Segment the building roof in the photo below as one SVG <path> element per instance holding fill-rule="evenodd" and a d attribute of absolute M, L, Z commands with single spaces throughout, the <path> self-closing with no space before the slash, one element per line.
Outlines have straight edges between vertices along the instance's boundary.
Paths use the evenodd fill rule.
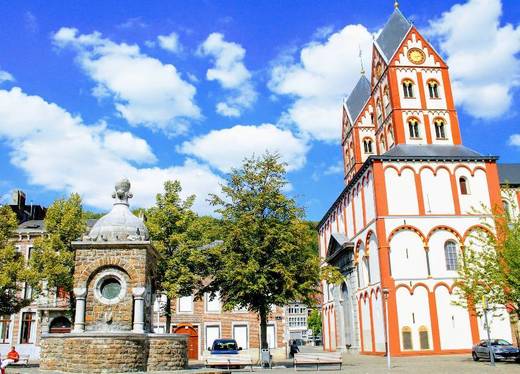
<path fill-rule="evenodd" d="M 397 8 L 396 8 L 385 25 L 381 33 L 376 40 L 376 42 L 386 61 L 390 61 L 393 56 L 408 32 L 412 26 L 412 25 Z"/>
<path fill-rule="evenodd" d="M 349 113 L 350 117 L 353 122 L 357 119 L 365 104 L 370 97 L 371 91 L 370 82 L 363 73 L 351 93 L 348 97 L 346 101 L 346 106 Z"/>
<path fill-rule="evenodd" d="M 388 160 L 409 160 L 413 159 L 430 160 L 496 160 L 497 156 L 484 156 L 477 152 L 462 145 L 440 145 L 430 144 L 426 145 L 420 144 L 416 145 L 412 144 L 398 144 L 387 151 L 387 152 L 380 156 L 371 156 L 377 159 Z"/>
<path fill-rule="evenodd" d="M 20 224 L 17 229 L 16 232 L 20 234 L 27 233 L 43 233 L 45 230 L 44 221 L 42 220 L 30 220 Z"/>
<path fill-rule="evenodd" d="M 500 183 L 505 185 L 506 184 L 513 186 L 517 186 L 520 185 L 520 163 L 510 163 L 506 164 L 498 164 L 498 168 Z"/>

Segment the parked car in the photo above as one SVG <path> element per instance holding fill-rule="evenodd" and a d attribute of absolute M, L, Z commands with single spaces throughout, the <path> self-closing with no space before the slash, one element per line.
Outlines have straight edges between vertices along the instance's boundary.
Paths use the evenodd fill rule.
<path fill-rule="evenodd" d="M 503 339 L 490 339 L 492 353 L 494 356 L 495 360 L 502 360 L 513 359 L 519 361 L 520 359 L 520 350 L 507 341 Z M 487 340 L 481 340 L 478 344 L 474 345 L 472 349 L 472 356 L 474 361 L 478 361 L 480 359 L 490 359 L 489 349 Z"/>
<path fill-rule="evenodd" d="M 235 339 L 216 339 L 213 343 L 211 348 L 208 348 L 212 355 L 223 354 L 239 354 L 243 347 L 239 347 Z"/>

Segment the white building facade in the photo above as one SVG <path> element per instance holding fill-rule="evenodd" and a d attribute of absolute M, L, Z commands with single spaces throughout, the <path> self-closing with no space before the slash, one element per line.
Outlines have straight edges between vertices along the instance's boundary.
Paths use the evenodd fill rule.
<path fill-rule="evenodd" d="M 491 218 L 474 210 L 502 206 L 496 156 L 484 156 L 462 145 L 457 115 L 453 99 L 447 65 L 413 25 L 396 9 L 373 45 L 371 81 L 363 75 L 343 105 L 342 144 L 344 163 L 345 187 L 318 225 L 320 256 L 329 263 L 338 266 L 346 280 L 340 287 L 323 283 L 323 299 L 322 312 L 324 349 L 329 351 L 350 349 L 367 354 L 384 354 L 388 342 L 391 355 L 443 354 L 469 352 L 471 346 L 485 336 L 484 324 L 475 312 L 454 304 L 458 263 L 461 253 L 470 242 L 472 233 L 484 230 L 483 221 Z M 511 330 L 507 310 L 501 309 L 491 320 L 491 336 L 512 341 Z"/>

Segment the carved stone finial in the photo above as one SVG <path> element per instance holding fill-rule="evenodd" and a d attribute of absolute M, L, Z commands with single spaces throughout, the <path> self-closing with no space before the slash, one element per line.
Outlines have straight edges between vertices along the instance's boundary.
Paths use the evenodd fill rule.
<path fill-rule="evenodd" d="M 396 0 L 395 0 L 394 4 L 394 8 L 397 9 L 399 8 L 399 2 Z"/>
<path fill-rule="evenodd" d="M 112 198 L 115 198 L 116 200 L 115 204 L 122 204 L 129 205 L 128 203 L 128 199 L 132 198 L 133 194 L 129 192 L 131 186 L 130 181 L 126 178 L 124 178 L 115 184 L 115 191 L 112 195 Z"/>
<path fill-rule="evenodd" d="M 360 61 L 361 69 L 360 71 L 361 75 L 365 75 L 365 71 L 363 63 L 362 52 L 361 46 L 359 46 L 359 57 Z"/>

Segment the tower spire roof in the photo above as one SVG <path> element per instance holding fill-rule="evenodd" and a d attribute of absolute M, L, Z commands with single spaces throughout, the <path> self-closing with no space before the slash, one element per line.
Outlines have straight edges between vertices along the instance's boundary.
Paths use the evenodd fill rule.
<path fill-rule="evenodd" d="M 379 36 L 376 38 L 376 43 L 382 53 L 387 62 L 392 58 L 398 48 L 412 26 L 412 24 L 408 21 L 397 7 L 396 7 L 388 20 Z"/>

